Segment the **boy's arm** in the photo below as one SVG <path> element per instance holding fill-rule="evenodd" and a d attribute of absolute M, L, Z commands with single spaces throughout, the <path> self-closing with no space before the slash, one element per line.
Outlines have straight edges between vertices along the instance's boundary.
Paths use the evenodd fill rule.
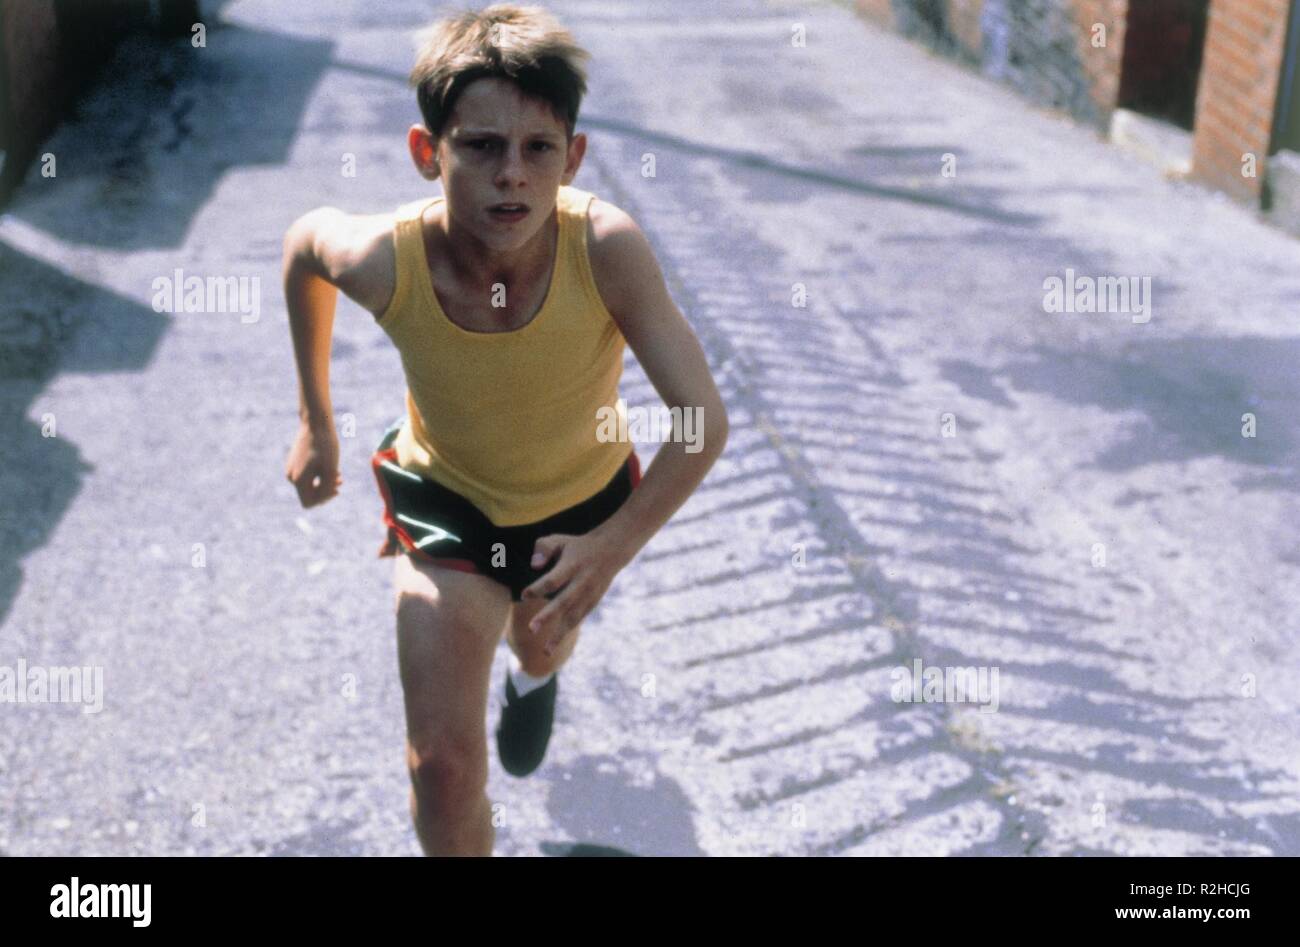
<path fill-rule="evenodd" d="M 284 292 L 294 349 L 299 383 L 299 431 L 286 464 L 286 477 L 294 484 L 304 507 L 314 506 L 334 496 L 341 481 L 338 475 L 338 448 L 329 389 L 329 363 L 334 315 L 339 288 L 372 312 L 381 313 L 393 291 L 392 243 L 386 238 L 385 218 L 354 218 L 332 208 L 319 208 L 297 219 L 285 235 L 283 266 Z"/>
<path fill-rule="evenodd" d="M 728 418 L 702 349 L 690 325 L 670 297 L 654 253 L 643 233 L 626 213 L 605 202 L 592 201 L 588 237 L 589 255 L 599 294 L 662 400 L 669 408 L 700 409 L 702 425 L 698 446 L 676 439 L 663 444 L 642 479 L 616 513 L 585 535 L 574 537 L 541 537 L 531 564 L 537 570 L 560 549 L 560 558 L 553 568 L 522 592 L 523 600 L 552 599 L 528 622 L 532 633 L 546 637 L 546 653 L 551 655 L 578 622 L 597 604 L 617 572 L 626 566 L 696 489 L 723 450 L 728 435 Z M 566 563 L 566 550 L 582 549 Z"/>
<path fill-rule="evenodd" d="M 600 294 L 656 391 L 669 409 L 680 407 L 684 414 L 698 408 L 703 423 L 698 445 L 675 439 L 664 443 L 628 500 L 596 530 L 612 539 L 623 565 L 629 562 L 696 489 L 725 447 L 729 426 L 726 411 L 695 333 L 671 297 L 650 243 L 630 215 L 601 201 L 599 214 L 593 216 L 592 266 Z"/>
<path fill-rule="evenodd" d="M 302 425 L 323 431 L 332 425 L 332 410 L 329 392 L 329 362 L 337 289 L 328 279 L 318 246 L 324 221 L 329 219 L 332 210 L 323 207 L 296 220 L 285 235 L 283 269 L 284 293 L 294 349 L 299 383 L 299 415 Z"/>

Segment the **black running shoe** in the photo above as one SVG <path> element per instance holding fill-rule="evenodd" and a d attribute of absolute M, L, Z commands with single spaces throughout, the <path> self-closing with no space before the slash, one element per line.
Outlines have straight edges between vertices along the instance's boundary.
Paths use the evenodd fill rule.
<path fill-rule="evenodd" d="M 503 768 L 513 776 L 522 777 L 531 773 L 542 763 L 552 730 L 558 685 L 558 673 L 553 674 L 547 683 L 530 691 L 523 697 L 519 696 L 507 671 L 505 689 L 506 699 L 496 733 L 498 752 Z"/>

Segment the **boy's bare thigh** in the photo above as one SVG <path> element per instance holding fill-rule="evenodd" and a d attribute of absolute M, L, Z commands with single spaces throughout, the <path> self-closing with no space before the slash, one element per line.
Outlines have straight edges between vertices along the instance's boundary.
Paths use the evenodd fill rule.
<path fill-rule="evenodd" d="M 405 554 L 394 558 L 399 664 L 407 720 L 408 738 L 414 750 L 422 754 L 486 760 L 485 714 L 492 659 L 512 613 L 509 590 L 489 578 L 423 563 Z"/>

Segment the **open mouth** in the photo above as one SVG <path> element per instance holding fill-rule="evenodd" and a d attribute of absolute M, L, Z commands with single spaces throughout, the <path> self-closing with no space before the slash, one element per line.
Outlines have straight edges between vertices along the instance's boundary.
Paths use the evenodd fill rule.
<path fill-rule="evenodd" d="M 527 215 L 529 208 L 526 204 L 515 202 L 508 202 L 490 206 L 488 210 L 493 216 L 504 219 L 519 219 Z"/>

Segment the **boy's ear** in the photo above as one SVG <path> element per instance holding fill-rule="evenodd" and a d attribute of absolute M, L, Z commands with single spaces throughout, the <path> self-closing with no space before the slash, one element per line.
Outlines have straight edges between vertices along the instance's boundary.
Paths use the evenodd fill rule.
<path fill-rule="evenodd" d="M 566 164 L 560 182 L 569 186 L 576 175 L 585 154 L 587 139 L 585 133 L 576 133 L 567 148 Z"/>
<path fill-rule="evenodd" d="M 411 126 L 408 132 L 408 145 L 412 159 L 421 176 L 430 181 L 438 179 L 440 173 L 440 167 L 437 155 L 437 142 L 427 128 L 420 124 L 416 124 Z"/>

